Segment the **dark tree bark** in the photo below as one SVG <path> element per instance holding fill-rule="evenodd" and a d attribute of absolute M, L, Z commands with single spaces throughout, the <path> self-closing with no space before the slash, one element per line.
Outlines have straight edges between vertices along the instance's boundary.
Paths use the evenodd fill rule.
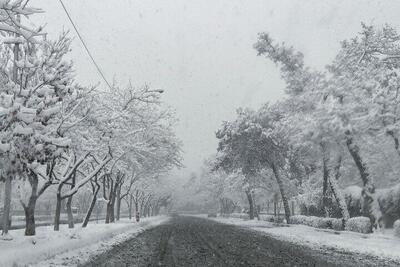
<path fill-rule="evenodd" d="M 129 202 L 129 206 L 128 204 L 129 212 L 128 210 L 129 214 L 129 220 L 133 219 L 132 218 L 132 207 L 133 203 L 132 202 L 132 197 L 133 199 L 132 195 L 128 196 L 130 197 Z"/>
<path fill-rule="evenodd" d="M 70 229 L 74 228 L 74 222 L 72 210 L 72 201 L 73 195 L 72 195 L 67 198 L 67 204 L 66 202 L 67 207 L 68 225 L 68 226 Z M 72 183 L 70 188 L 73 189 L 75 187 L 76 179 L 76 174 L 75 172 L 72 176 Z"/>
<path fill-rule="evenodd" d="M 140 220 L 140 214 L 139 210 L 138 201 L 133 202 L 135 203 L 135 218 L 136 222 L 139 222 Z"/>
<path fill-rule="evenodd" d="M 328 189 L 329 171 L 328 163 L 329 159 L 327 155 L 326 154 L 328 153 L 324 153 L 323 158 L 323 183 L 322 198 L 322 202 L 325 215 L 325 217 L 329 217 L 329 213 L 327 205 L 328 205 Z"/>
<path fill-rule="evenodd" d="M 92 191 L 93 189 L 93 194 L 92 199 L 90 205 L 83 222 L 82 227 L 83 228 L 85 228 L 87 225 L 89 221 L 93 210 L 96 204 L 97 200 L 97 196 L 100 189 L 100 185 L 97 180 L 97 176 L 95 180 L 95 185 L 91 185 L 93 186 Z"/>
<path fill-rule="evenodd" d="M 22 202 L 21 203 L 24 209 L 25 215 L 26 226 L 25 231 L 25 235 L 27 236 L 31 236 L 35 235 L 35 208 L 38 196 L 38 179 L 37 175 L 32 172 L 30 172 L 28 178 L 29 182 L 31 186 L 31 194 L 29 198 L 28 203 L 26 204 Z"/>
<path fill-rule="evenodd" d="M 3 209 L 2 228 L 2 233 L 3 235 L 8 234 L 8 232 L 10 224 L 10 216 L 11 204 L 12 184 L 12 177 L 8 174 L 5 178 L 5 186 L 4 205 Z"/>
<path fill-rule="evenodd" d="M 117 174 L 115 181 L 115 183 L 109 176 L 110 186 L 108 200 L 107 204 L 107 208 L 106 223 L 115 222 L 115 205 L 117 198 L 117 192 L 119 189 L 121 185 L 123 177 L 123 175 L 119 174 Z"/>
<path fill-rule="evenodd" d="M 56 206 L 54 226 L 54 231 L 59 231 L 60 219 L 61 210 L 62 206 L 62 202 L 61 193 L 59 192 L 57 192 L 56 197 Z"/>
<path fill-rule="evenodd" d="M 290 210 L 288 201 L 286 195 L 284 187 L 283 182 L 279 173 L 279 171 L 277 167 L 273 162 L 271 165 L 271 167 L 272 169 L 278 185 L 281 195 L 282 200 L 284 207 L 286 221 L 289 225 L 290 223 Z"/>
<path fill-rule="evenodd" d="M 31 236 L 35 235 L 35 218 L 34 214 L 35 210 L 36 202 L 37 199 L 35 197 L 31 196 L 27 206 L 24 207 L 25 217 L 26 222 L 25 235 L 27 236 Z"/>
<path fill-rule="evenodd" d="M 349 152 L 352 157 L 357 168 L 360 174 L 361 179 L 363 183 L 363 187 L 362 194 L 364 200 L 365 208 L 367 212 L 366 216 L 370 217 L 371 221 L 375 228 L 379 227 L 382 216 L 377 203 L 373 203 L 377 201 L 373 196 L 375 193 L 375 187 L 372 181 L 365 162 L 361 158 L 359 147 L 355 144 L 353 138 L 350 133 L 346 133 L 346 144 Z"/>
<path fill-rule="evenodd" d="M 74 196 L 71 196 L 67 198 L 67 204 L 66 202 L 67 211 L 68 223 L 68 227 L 71 228 L 69 229 L 74 228 L 73 214 L 72 211 L 72 197 Z"/>
<path fill-rule="evenodd" d="M 337 161 L 333 169 L 335 173 L 335 177 L 332 176 L 332 172 L 329 168 L 329 153 L 326 148 L 322 143 L 321 148 L 323 156 L 324 172 L 324 183 L 326 178 L 327 186 L 326 191 L 329 187 L 334 197 L 340 208 L 343 219 L 343 225 L 350 218 L 349 214 L 345 199 L 341 192 L 338 184 L 338 180 L 340 176 L 340 169 L 342 161 L 342 157 L 340 155 L 337 157 Z M 326 199 L 324 203 L 324 207 L 326 210 Z"/>
<path fill-rule="evenodd" d="M 121 202 L 122 198 L 121 200 L 121 186 L 118 186 L 118 188 L 116 198 L 117 203 L 115 204 L 117 205 L 116 210 L 117 208 L 116 216 L 116 220 L 118 221 L 120 220 L 120 216 Z"/>
<path fill-rule="evenodd" d="M 107 200 L 106 211 L 106 215 L 105 222 L 106 224 L 110 223 L 111 209 L 111 196 L 113 189 L 114 186 L 113 181 L 109 175 L 103 179 L 103 198 Z M 109 194 L 107 197 L 106 188 L 109 190 Z"/>
<path fill-rule="evenodd" d="M 253 220 L 254 218 L 254 205 L 252 195 L 250 191 L 251 190 L 247 190 L 245 191 L 246 195 L 249 205 L 249 216 L 250 220 Z"/>

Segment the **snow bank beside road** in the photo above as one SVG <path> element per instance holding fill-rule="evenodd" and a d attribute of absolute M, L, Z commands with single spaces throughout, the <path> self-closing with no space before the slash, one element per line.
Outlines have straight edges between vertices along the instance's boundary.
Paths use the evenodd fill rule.
<path fill-rule="evenodd" d="M 325 250 L 334 249 L 356 253 L 368 254 L 375 257 L 386 258 L 391 258 L 396 260 L 400 260 L 400 238 L 394 237 L 392 231 L 386 230 L 384 234 L 377 233 L 371 234 L 364 234 L 346 231 L 337 231 L 325 229 L 318 229 L 302 225 L 291 225 L 284 227 L 279 227 L 269 222 L 253 220 L 253 221 L 248 220 L 246 221 L 240 219 L 230 218 L 217 218 L 213 221 L 235 225 L 248 228 L 266 233 L 278 239 L 303 245 L 311 247 L 315 249 L 321 249 Z"/>
<path fill-rule="evenodd" d="M 49 266 L 64 265 L 72 266 L 86 260 L 95 253 L 100 253 L 116 243 L 121 242 L 144 230 L 166 222 L 169 218 L 161 216 L 156 217 L 145 218 L 139 223 L 126 219 L 122 219 L 118 222 L 110 224 L 98 223 L 100 224 L 91 223 L 84 229 L 77 225 L 75 229 L 68 229 L 67 225 L 61 225 L 59 233 L 54 231 L 52 226 L 40 227 L 36 228 L 37 236 L 29 237 L 24 236 L 24 229 L 10 231 L 14 240 L 8 241 L 0 240 L 0 266 L 22 266 L 35 263 L 39 266 Z"/>

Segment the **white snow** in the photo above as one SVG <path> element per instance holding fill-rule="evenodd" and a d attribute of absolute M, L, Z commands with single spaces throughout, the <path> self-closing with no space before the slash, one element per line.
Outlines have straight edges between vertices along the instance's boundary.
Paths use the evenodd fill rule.
<path fill-rule="evenodd" d="M 348 195 L 352 197 L 352 199 L 361 199 L 362 195 L 362 188 L 358 186 L 354 185 L 353 186 L 349 186 L 347 187 L 343 190 L 346 196 L 347 195 Z"/>
<path fill-rule="evenodd" d="M 33 129 L 30 127 L 24 127 L 20 125 L 18 125 L 14 128 L 13 133 L 16 134 L 25 135 L 29 135 L 33 134 Z"/>
<path fill-rule="evenodd" d="M 254 221 L 232 218 L 214 218 L 211 219 L 223 223 L 244 227 L 263 232 L 278 239 L 307 246 L 319 250 L 319 249 L 328 250 L 333 249 L 366 254 L 381 258 L 391 258 L 396 260 L 400 260 L 400 238 L 395 237 L 392 230 L 387 230 L 383 233 L 364 234 L 346 231 L 337 231 L 325 229 L 317 229 L 312 227 L 301 225 L 290 225 L 287 227 L 280 227 L 268 222 L 253 220 Z"/>
<path fill-rule="evenodd" d="M 36 236 L 30 237 L 25 237 L 23 229 L 10 231 L 10 234 L 13 239 L 9 241 L 4 240 L 0 240 L 0 266 L 24 266 L 29 264 L 29 266 L 74 266 L 87 260 L 93 255 L 105 251 L 113 245 L 117 243 L 133 237 L 144 230 L 166 222 L 169 217 L 161 216 L 144 218 L 138 224 L 132 220 L 122 219 L 118 222 L 110 224 L 90 222 L 86 228 L 82 228 L 79 224 L 73 229 L 68 229 L 67 225 L 61 225 L 59 233 L 54 231 L 52 226 L 41 227 L 37 227 L 36 232 Z"/>

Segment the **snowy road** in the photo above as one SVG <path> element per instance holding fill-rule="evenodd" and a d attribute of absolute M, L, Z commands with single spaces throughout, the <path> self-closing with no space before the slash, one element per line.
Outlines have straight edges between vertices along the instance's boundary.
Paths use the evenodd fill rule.
<path fill-rule="evenodd" d="M 123 243 L 117 245 L 111 250 L 92 259 L 86 266 L 398 266 L 398 263 L 360 254 L 346 253 L 338 251 L 316 250 L 276 239 L 265 234 L 231 225 L 222 224 L 201 218 L 187 217 L 175 217 L 167 223 L 143 232 L 136 237 Z"/>

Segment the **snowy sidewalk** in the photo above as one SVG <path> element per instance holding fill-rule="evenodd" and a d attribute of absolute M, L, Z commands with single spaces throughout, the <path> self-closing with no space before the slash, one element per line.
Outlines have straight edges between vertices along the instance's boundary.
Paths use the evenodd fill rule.
<path fill-rule="evenodd" d="M 278 239 L 299 244 L 310 247 L 314 249 L 329 250 L 335 249 L 352 253 L 357 253 L 368 254 L 375 257 L 384 258 L 390 258 L 396 260 L 400 260 L 400 239 L 393 236 L 392 230 L 386 230 L 384 233 L 364 234 L 346 231 L 338 231 L 323 229 L 318 229 L 302 225 L 291 225 L 284 227 L 280 227 L 268 222 L 253 220 L 254 221 L 231 218 L 213 218 L 212 220 L 222 223 L 235 225 L 248 228 L 265 233 Z"/>
<path fill-rule="evenodd" d="M 54 231 L 52 226 L 40 227 L 36 229 L 36 236 L 30 237 L 24 236 L 24 230 L 14 230 L 10 232 L 14 240 L 8 241 L 0 240 L 0 266 L 51 266 L 64 265 L 73 266 L 85 261 L 94 254 L 100 253 L 110 248 L 115 244 L 128 239 L 144 230 L 161 224 L 167 221 L 169 217 L 159 216 L 157 217 L 143 218 L 139 224 L 127 219 L 122 219 L 118 222 L 110 224 L 98 223 L 89 223 L 88 227 L 83 230 L 79 224 L 73 229 L 68 229 L 66 225 L 61 225 L 59 233 Z"/>

